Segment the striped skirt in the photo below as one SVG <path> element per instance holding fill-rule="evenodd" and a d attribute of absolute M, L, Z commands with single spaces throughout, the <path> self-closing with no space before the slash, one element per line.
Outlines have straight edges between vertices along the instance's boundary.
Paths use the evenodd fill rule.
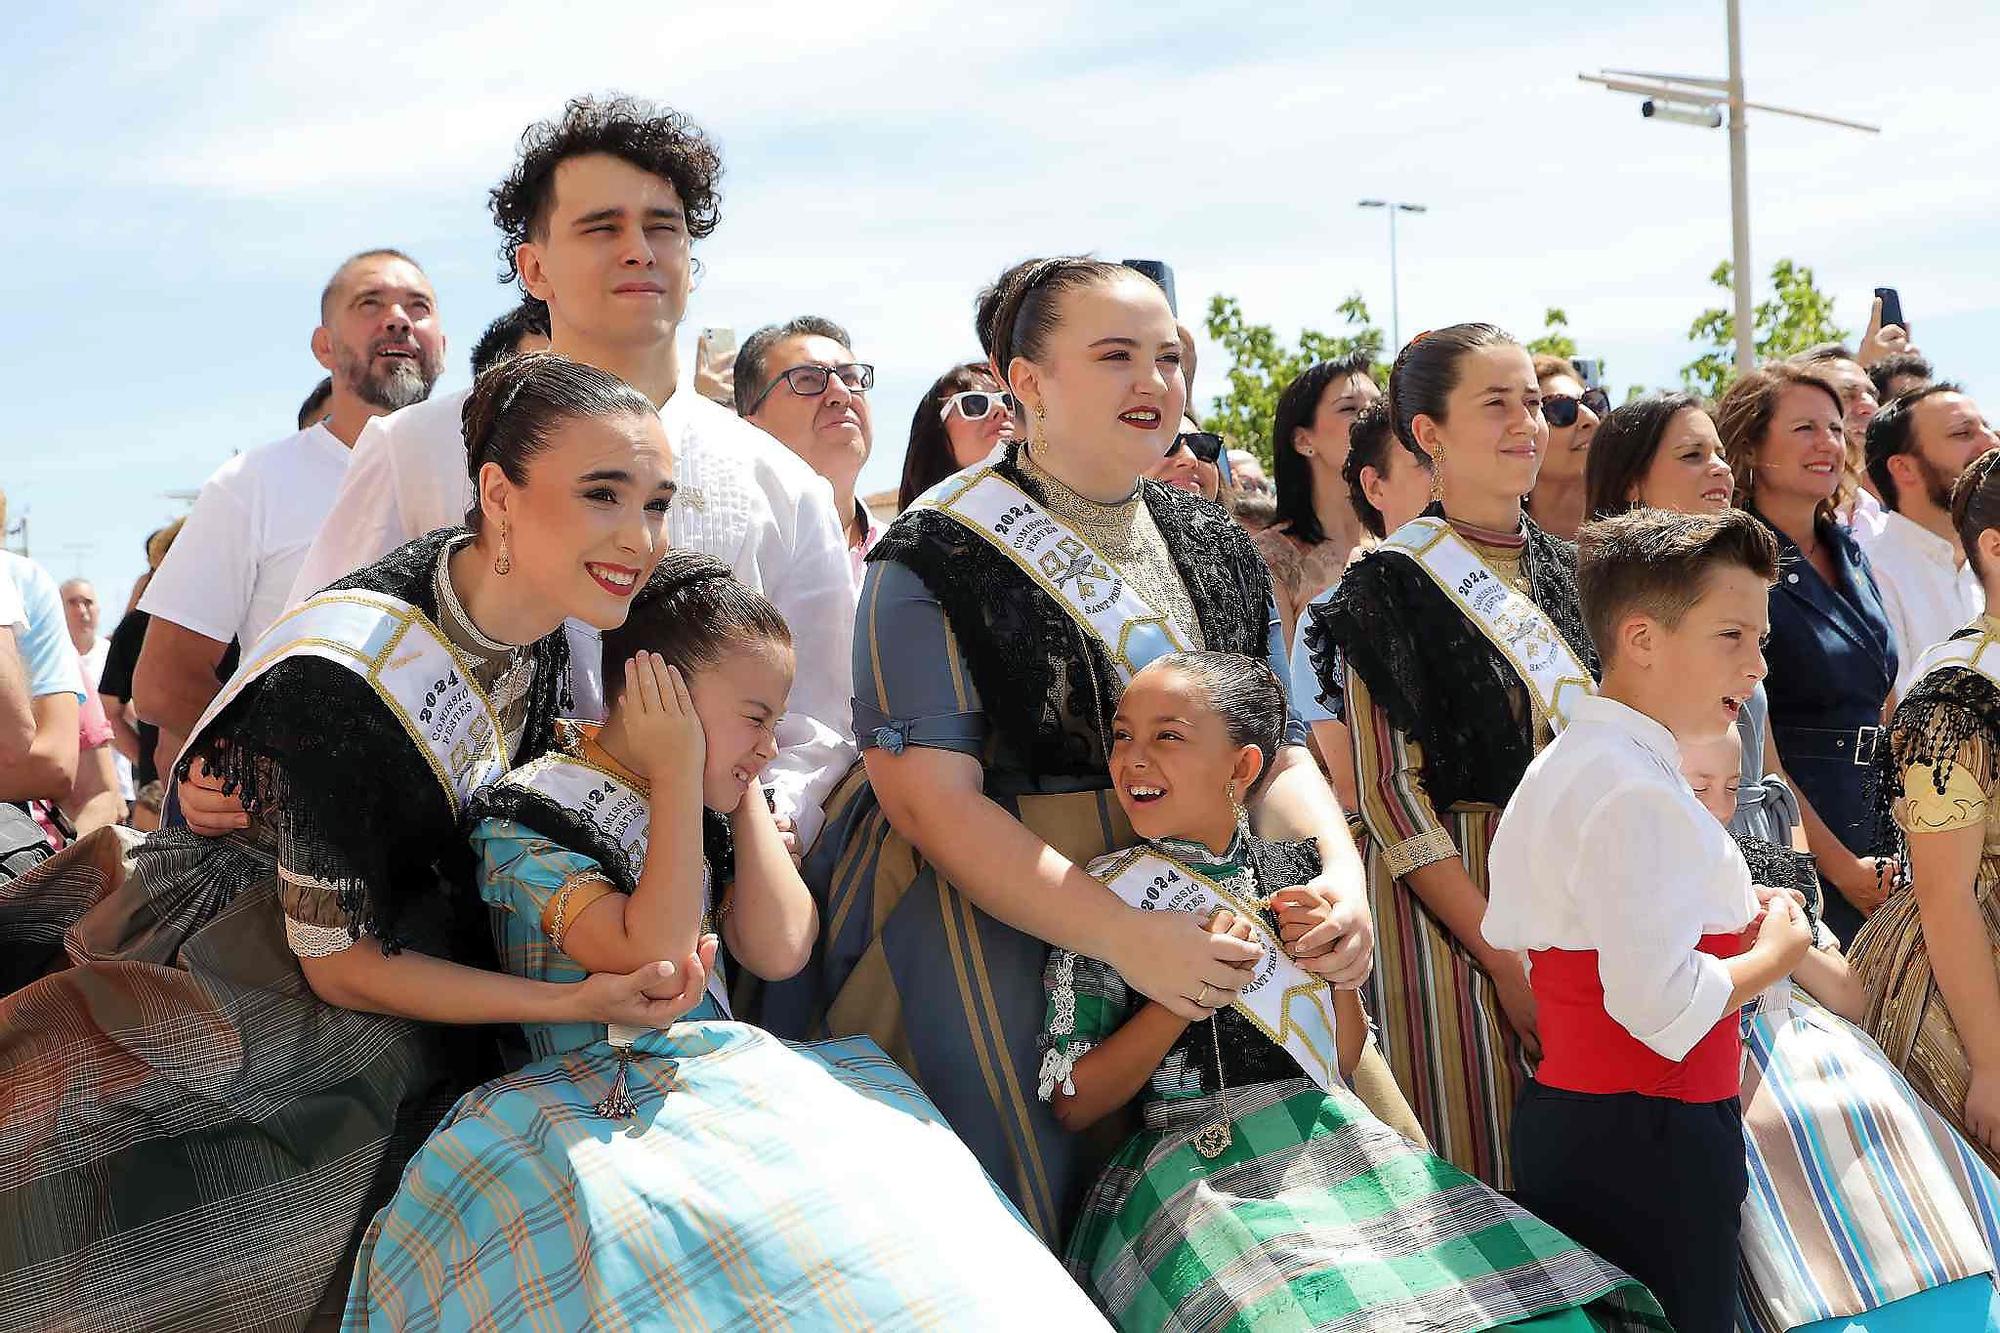
<path fill-rule="evenodd" d="M 328 1006 L 312 993 L 284 938 L 275 864 L 268 851 L 236 838 L 211 841 L 181 830 L 151 835 L 124 864 L 93 860 L 76 882 L 51 891 L 96 901 L 63 940 L 71 963 L 0 1000 L 0 1328 L 67 1331 L 256 1329 L 278 1333 L 337 1317 L 346 1288 L 346 1264 L 368 1216 L 387 1198 L 401 1166 L 458 1090 L 442 1073 L 448 1064 L 420 1024 Z M 60 855 L 18 882 L 66 869 Z"/>
<path fill-rule="evenodd" d="M 1372 1119 L 1344 1089 L 1328 1094 L 1303 1079 L 1231 1090 L 1226 1099 L 1233 1142 L 1213 1161 L 1198 1155 L 1190 1141 L 1216 1108 L 1209 1098 L 1148 1106 L 1147 1129 L 1130 1141 L 1100 1177 L 1068 1246 L 1067 1263 L 1119 1328 L 1135 1333 L 1422 1329 L 1434 1333 L 1466 1333 L 1504 1326 L 1539 1330 L 1666 1329 L 1666 1321 L 1646 1289 L 1501 1196 Z"/>
<path fill-rule="evenodd" d="M 1512 1188 L 1510 1136 L 1515 1104 L 1529 1073 L 1523 1048 L 1507 1020 L 1491 978 L 1405 883 L 1393 876 L 1372 838 L 1363 844 L 1376 937 L 1376 967 L 1363 996 L 1378 1027 L 1378 1038 L 1390 1069 L 1436 1153 L 1475 1178 L 1503 1191 Z M 1501 812 L 1491 806 L 1455 807 L 1446 814 L 1447 826 L 1470 879 L 1484 894 L 1488 885 L 1487 852 Z"/>
<path fill-rule="evenodd" d="M 594 1109 L 621 1074 L 606 1041 L 543 1060 L 468 1093 L 411 1162 L 395 1198 L 370 1227 L 357 1264 L 345 1327 L 406 1333 L 502 1329 L 985 1330 L 1102 1328 L 1102 1320 L 908 1078 L 867 1040 L 794 1047 L 740 1022 L 690 1021 L 640 1037 L 622 1082 L 636 1109 L 630 1118 L 608 1119 Z"/>
<path fill-rule="evenodd" d="M 1877 1328 L 1898 1302 L 1913 1303 L 1953 1282 L 1976 1278 L 1981 1323 L 1930 1323 L 1967 1332 L 1990 1326 L 1983 1321 L 2000 1242 L 2000 1179 L 1939 1115 L 1917 1098 L 1896 1068 L 1863 1033 L 1794 990 L 1789 1008 L 1764 1006 L 1746 1015 L 1743 1104 L 1751 1183 L 1743 1210 L 1740 1326 L 1752 1333 L 1781 1333 L 1819 1320 L 1881 1312 L 1867 1327 Z"/>

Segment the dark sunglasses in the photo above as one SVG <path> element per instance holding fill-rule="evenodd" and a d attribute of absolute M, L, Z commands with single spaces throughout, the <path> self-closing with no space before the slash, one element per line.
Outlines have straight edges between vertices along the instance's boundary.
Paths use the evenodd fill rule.
<path fill-rule="evenodd" d="M 1207 431 L 1194 431 L 1177 434 L 1174 449 L 1186 447 L 1190 454 L 1200 462 L 1216 465 L 1225 448 L 1225 442 L 1219 434 Z M 1170 449 L 1169 454 L 1175 451 Z"/>
<path fill-rule="evenodd" d="M 806 363 L 785 370 L 772 380 L 744 412 L 746 416 L 754 412 L 782 382 L 798 397 L 816 398 L 827 390 L 831 378 L 837 375 L 841 382 L 851 393 L 862 393 L 872 388 L 875 381 L 874 366 L 864 363 L 850 363 L 834 366 L 812 363 Z"/>
<path fill-rule="evenodd" d="M 1599 387 L 1585 390 L 1581 396 L 1563 395 L 1552 395 L 1544 398 L 1542 405 L 1545 417 L 1551 427 L 1564 428 L 1574 425 L 1577 420 L 1579 406 L 1587 407 L 1601 420 L 1608 414 L 1610 407 L 1607 392 Z"/>

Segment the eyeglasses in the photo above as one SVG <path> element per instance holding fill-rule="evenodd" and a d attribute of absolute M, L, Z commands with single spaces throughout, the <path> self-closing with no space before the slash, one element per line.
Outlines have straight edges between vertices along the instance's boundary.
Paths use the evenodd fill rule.
<path fill-rule="evenodd" d="M 1225 442 L 1219 434 L 1207 431 L 1191 431 L 1178 434 L 1175 441 L 1175 449 L 1186 447 L 1190 454 L 1199 461 L 1218 466 L 1218 461 L 1225 449 Z M 1174 450 L 1168 450 L 1170 455 Z"/>
<path fill-rule="evenodd" d="M 873 388 L 876 368 L 866 363 L 849 363 L 833 366 L 816 363 L 805 363 L 785 370 L 772 380 L 751 404 L 744 415 L 754 413 L 782 381 L 795 396 L 813 398 L 824 394 L 835 375 L 850 392 L 861 393 Z"/>
<path fill-rule="evenodd" d="M 968 422 L 984 421 L 997 407 L 1011 417 L 1015 410 L 1015 400 L 1010 392 L 975 391 L 958 392 L 950 396 L 940 408 L 940 421 L 947 420 L 954 409 Z"/>
<path fill-rule="evenodd" d="M 1585 391 L 1581 396 L 1563 395 L 1551 395 L 1543 399 L 1542 406 L 1545 418 L 1552 427 L 1563 428 L 1574 425 L 1577 420 L 1579 406 L 1587 407 L 1601 420 L 1609 413 L 1610 407 L 1607 392 L 1601 388 L 1593 388 Z"/>

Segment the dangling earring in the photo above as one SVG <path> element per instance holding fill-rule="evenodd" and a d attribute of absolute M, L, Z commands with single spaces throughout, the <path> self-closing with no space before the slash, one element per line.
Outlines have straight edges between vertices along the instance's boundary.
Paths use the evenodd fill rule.
<path fill-rule="evenodd" d="M 512 565 L 506 526 L 503 522 L 500 532 L 500 546 L 499 553 L 493 562 L 493 570 L 496 575 L 505 576 L 511 572 Z"/>
<path fill-rule="evenodd" d="M 1031 457 L 1036 457 L 1038 462 L 1046 457 L 1046 442 L 1045 429 L 1046 407 L 1039 404 L 1034 410 L 1030 434 L 1029 449 Z"/>
<path fill-rule="evenodd" d="M 1432 475 L 1430 496 L 1432 503 L 1441 503 L 1444 495 L 1444 486 L 1442 473 L 1445 455 L 1441 446 L 1433 452 L 1431 460 L 1432 468 Z"/>
<path fill-rule="evenodd" d="M 1238 797 L 1235 781 L 1231 780 L 1227 785 L 1226 790 L 1238 836 L 1247 837 L 1249 833 L 1249 821 L 1246 807 Z"/>

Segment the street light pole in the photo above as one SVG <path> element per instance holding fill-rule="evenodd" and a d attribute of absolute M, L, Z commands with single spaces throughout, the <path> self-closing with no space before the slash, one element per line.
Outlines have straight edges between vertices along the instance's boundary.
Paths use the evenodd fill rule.
<path fill-rule="evenodd" d="M 1751 293 L 1752 277 L 1747 193 L 1747 143 L 1739 0 L 1727 0 L 1728 100 L 1728 132 L 1730 164 L 1732 232 L 1732 266 L 1735 319 L 1736 362 L 1739 373 L 1747 372 L 1754 364 L 1754 332 Z"/>
<path fill-rule="evenodd" d="M 1733 300 L 1736 365 L 1740 373 L 1754 366 L 1754 335 L 1747 182 L 1747 109 L 1877 134 L 1881 127 L 1831 116 L 1747 101 L 1743 71 L 1739 0 L 1726 0 L 1728 76 L 1725 80 L 1627 70 L 1605 70 L 1597 75 L 1579 74 L 1579 78 L 1614 91 L 1642 96 L 1642 117 L 1715 128 L 1725 124 L 1722 106 L 1726 104 L 1730 162 Z"/>
<path fill-rule="evenodd" d="M 1359 200 L 1357 206 L 1368 209 L 1381 208 L 1388 214 L 1391 279 L 1392 327 L 1391 331 L 1392 343 L 1389 351 L 1392 358 L 1400 348 L 1399 273 L 1398 267 L 1396 215 L 1400 212 L 1421 214 L 1427 212 L 1427 205 L 1374 199 Z"/>

